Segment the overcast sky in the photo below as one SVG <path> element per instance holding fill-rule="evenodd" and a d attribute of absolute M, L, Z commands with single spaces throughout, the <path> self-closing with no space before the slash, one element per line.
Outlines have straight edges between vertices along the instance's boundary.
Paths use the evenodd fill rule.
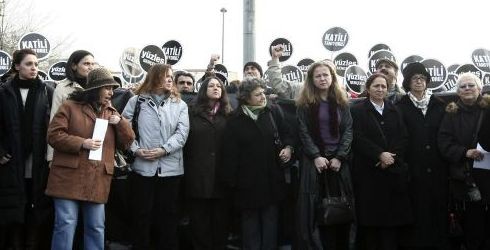
<path fill-rule="evenodd" d="M 350 38 L 346 48 L 336 53 L 349 52 L 355 55 L 363 68 L 367 69 L 367 57 L 369 49 L 377 43 L 384 43 L 390 46 L 399 63 L 409 55 L 418 54 L 425 58 L 436 58 L 447 66 L 456 63 L 471 63 L 471 53 L 478 48 L 490 49 L 490 34 L 489 30 L 490 16 L 490 2 L 486 0 L 445 1 L 415 0 L 408 1 L 390 0 L 340 0 L 336 1 L 316 0 L 256 0 L 256 60 L 265 69 L 269 59 L 268 46 L 275 38 L 284 37 L 293 44 L 293 53 L 290 59 L 282 64 L 295 64 L 301 59 L 307 57 L 317 60 L 332 57 L 332 53 L 326 50 L 322 43 L 322 37 L 327 29 L 338 26 L 347 30 Z M 115 71 L 120 71 L 118 61 L 123 49 L 130 47 L 141 48 L 149 44 L 161 46 L 168 40 L 177 40 L 183 45 L 183 57 L 173 68 L 184 69 L 205 68 L 212 53 L 221 53 L 221 44 L 222 6 L 228 10 L 225 16 L 225 42 L 224 63 L 230 71 L 241 72 L 243 64 L 243 0 L 140 0 L 134 1 L 102 0 L 33 0 L 33 12 L 49 16 L 49 24 L 41 31 L 51 40 L 69 35 L 72 41 L 71 46 L 65 53 L 66 58 L 75 49 L 85 49 L 92 52 L 99 63 Z M 28 2 L 32 0 L 19 0 Z"/>

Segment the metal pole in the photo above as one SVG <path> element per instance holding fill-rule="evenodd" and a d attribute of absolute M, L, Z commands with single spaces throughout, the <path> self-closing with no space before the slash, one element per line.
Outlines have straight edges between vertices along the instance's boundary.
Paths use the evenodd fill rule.
<path fill-rule="evenodd" d="M 222 51 L 221 56 L 222 60 L 222 64 L 224 64 L 224 35 L 225 19 L 225 13 L 228 11 L 224 8 L 220 8 L 222 9 L 220 10 L 222 14 Z"/>
<path fill-rule="evenodd" d="M 1 17 L 0 32 L 0 50 L 3 50 L 4 36 L 5 36 L 4 31 L 4 16 L 5 2 L 6 1 L 2 0 L 0 2 L 0 13 Z"/>
<path fill-rule="evenodd" d="M 244 34 L 243 41 L 243 60 L 244 64 L 250 61 L 255 61 L 255 0 L 244 0 L 243 21 L 243 30 Z"/>

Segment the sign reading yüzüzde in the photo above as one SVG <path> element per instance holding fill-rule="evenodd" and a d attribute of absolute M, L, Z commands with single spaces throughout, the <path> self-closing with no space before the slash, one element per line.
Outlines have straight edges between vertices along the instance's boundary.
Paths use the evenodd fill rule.
<path fill-rule="evenodd" d="M 126 48 L 123 52 L 120 58 L 120 64 L 122 71 L 128 75 L 133 77 L 137 77 L 143 74 L 143 70 L 140 65 L 139 62 L 139 56 L 140 52 L 137 48 L 129 47 L 131 48 Z"/>
<path fill-rule="evenodd" d="M 481 79 L 483 78 L 483 72 L 478 69 L 477 67 L 472 64 L 464 64 L 459 67 L 458 67 L 456 71 L 456 75 L 458 75 L 458 76 L 464 73 L 469 72 L 474 74 Z"/>
<path fill-rule="evenodd" d="M 447 71 L 445 67 L 440 61 L 433 59 L 426 59 L 420 62 L 425 66 L 425 67 L 427 71 L 431 76 L 430 82 L 427 85 L 427 89 L 431 89 L 430 90 L 439 88 L 446 81 L 447 75 Z"/>
<path fill-rule="evenodd" d="M 402 73 L 404 69 L 408 64 L 416 62 L 420 62 L 423 61 L 423 57 L 416 55 L 412 55 L 404 59 L 400 65 L 400 70 Z"/>
<path fill-rule="evenodd" d="M 66 77 L 66 72 L 67 62 L 65 61 L 61 61 L 56 63 L 51 66 L 48 73 L 50 78 L 55 81 L 61 81 L 65 79 Z"/>
<path fill-rule="evenodd" d="M 348 89 L 357 94 L 361 94 L 364 89 L 365 84 L 368 77 L 366 73 L 362 68 L 357 65 L 350 65 L 345 71 L 344 77 L 344 81 L 348 88 Z"/>
<path fill-rule="evenodd" d="M 460 68 L 460 64 L 453 64 L 448 67 L 447 68 L 448 74 L 456 74 L 456 71 L 459 66 Z"/>
<path fill-rule="evenodd" d="M 310 66 L 310 65 L 314 63 L 314 60 L 313 60 L 309 58 L 307 58 L 300 60 L 297 64 L 298 68 L 304 73 L 306 73 L 308 70 Z"/>
<path fill-rule="evenodd" d="M 162 47 L 163 50 L 167 58 L 167 63 L 171 65 L 174 65 L 179 62 L 182 56 L 182 52 L 183 52 L 181 44 L 177 41 L 173 40 L 170 40 L 165 43 Z"/>
<path fill-rule="evenodd" d="M 38 75 L 41 80 L 45 81 L 49 80 L 48 74 L 45 72 L 41 70 L 38 70 Z"/>
<path fill-rule="evenodd" d="M 283 67 L 282 67 L 281 71 L 282 75 L 282 78 L 291 82 L 300 83 L 304 82 L 303 81 L 303 73 L 299 67 L 292 65 L 288 65 Z"/>
<path fill-rule="evenodd" d="M 166 58 L 165 54 L 161 48 L 155 45 L 148 45 L 142 49 L 140 53 L 139 61 L 142 69 L 147 72 L 150 68 L 152 66 L 156 64 L 165 64 L 166 62 Z"/>
<path fill-rule="evenodd" d="M 392 52 L 388 50 L 382 50 L 378 51 L 371 56 L 368 61 L 368 65 L 369 73 L 373 74 L 376 70 L 376 62 L 381 59 L 384 58 L 388 59 L 396 63 L 396 59 Z"/>
<path fill-rule="evenodd" d="M 129 84 L 135 84 L 140 82 L 144 79 L 145 75 L 146 74 L 142 74 L 139 76 L 132 76 L 123 71 L 121 71 L 121 78 L 126 85 Z"/>
<path fill-rule="evenodd" d="M 386 50 L 391 51 L 391 49 L 388 45 L 384 44 L 377 44 L 373 46 L 370 50 L 368 54 L 368 58 L 369 58 L 375 53 L 380 50 Z"/>
<path fill-rule="evenodd" d="M 271 56 L 272 54 L 272 50 L 273 46 L 279 45 L 281 44 L 282 45 L 284 49 L 283 50 L 282 56 L 279 57 L 279 61 L 282 62 L 283 62 L 289 59 L 291 56 L 293 52 L 293 47 L 291 43 L 291 42 L 284 38 L 277 38 L 271 43 L 269 47 L 269 52 Z"/>
<path fill-rule="evenodd" d="M 482 80 L 482 84 L 485 85 L 490 85 L 490 73 L 485 73 Z"/>
<path fill-rule="evenodd" d="M 228 85 L 228 72 L 226 67 L 222 64 L 216 64 L 214 69 L 214 73 L 215 71 L 217 77 L 221 80 L 224 85 Z"/>
<path fill-rule="evenodd" d="M 342 76 L 344 75 L 345 71 L 349 66 L 358 64 L 358 62 L 356 58 L 353 54 L 344 52 L 345 53 L 338 54 L 334 59 L 334 63 L 336 67 L 336 71 L 337 75 Z"/>
<path fill-rule="evenodd" d="M 479 69 L 484 72 L 490 73 L 490 51 L 489 51 L 486 49 L 477 49 L 473 51 L 472 56 L 472 61 L 475 66 Z"/>
<path fill-rule="evenodd" d="M 324 34 L 322 38 L 322 43 L 325 48 L 329 51 L 338 51 L 342 49 L 347 45 L 349 38 L 348 34 L 346 30 L 340 27 L 335 27 L 328 29 Z"/>
<path fill-rule="evenodd" d="M 9 54 L 7 52 L 0 50 L 0 75 L 3 75 L 10 69 L 11 65 L 11 58 Z"/>
<path fill-rule="evenodd" d="M 21 38 L 19 42 L 19 46 L 17 46 L 21 49 L 30 49 L 34 50 L 37 54 L 37 57 L 39 61 L 43 60 L 48 58 L 50 51 L 50 44 L 47 38 L 40 34 L 36 33 L 28 33 Z"/>

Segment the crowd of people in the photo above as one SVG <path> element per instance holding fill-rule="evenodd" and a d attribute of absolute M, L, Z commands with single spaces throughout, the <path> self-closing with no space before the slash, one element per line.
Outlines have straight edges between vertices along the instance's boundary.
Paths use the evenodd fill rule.
<path fill-rule="evenodd" d="M 438 97 L 427 88 L 431 76 L 420 62 L 408 64 L 403 70 L 403 83 L 398 85 L 398 65 L 387 58 L 376 62 L 377 71 L 368 77 L 361 98 L 353 98 L 339 80 L 333 63 L 328 60 L 314 62 L 307 70 L 303 84 L 282 79 L 279 59 L 284 49 L 280 45 L 272 48 L 272 56 L 266 71 L 255 61 L 244 64 L 242 80 L 229 82 L 213 70 L 220 57 L 213 54 L 204 76 L 200 80 L 187 71 L 174 71 L 170 65 L 156 64 L 149 69 L 143 81 L 133 90 L 123 89 L 119 78 L 103 67 L 96 66 L 94 55 L 84 49 L 73 52 L 67 61 L 66 80 L 53 85 L 39 79 L 37 54 L 29 49 L 15 50 L 10 70 L 1 78 L 0 93 L 0 249 L 111 249 L 110 242 L 122 242 L 132 249 L 228 249 L 232 234 L 239 234 L 240 250 L 272 250 L 287 245 L 292 249 L 391 250 L 453 249 L 482 250 L 490 249 L 490 166 L 487 152 L 490 148 L 490 97 L 482 93 L 482 81 L 470 72 L 458 76 L 456 95 Z M 189 229 L 188 233 L 180 230 L 184 223 Z M 182 236 L 190 243 L 182 245 Z"/>

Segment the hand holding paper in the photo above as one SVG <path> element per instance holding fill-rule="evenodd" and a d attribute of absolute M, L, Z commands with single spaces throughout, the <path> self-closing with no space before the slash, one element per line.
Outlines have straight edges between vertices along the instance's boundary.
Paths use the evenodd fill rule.
<path fill-rule="evenodd" d="M 92 148 L 89 155 L 89 159 L 92 160 L 98 160 L 98 161 L 102 160 L 102 155 L 103 143 L 107 129 L 108 125 L 108 120 L 102 119 L 97 118 L 96 121 L 92 138 L 93 141 L 97 140 L 100 141 L 100 148 L 99 146 L 96 150 L 92 150 L 96 147 L 92 147 Z"/>

